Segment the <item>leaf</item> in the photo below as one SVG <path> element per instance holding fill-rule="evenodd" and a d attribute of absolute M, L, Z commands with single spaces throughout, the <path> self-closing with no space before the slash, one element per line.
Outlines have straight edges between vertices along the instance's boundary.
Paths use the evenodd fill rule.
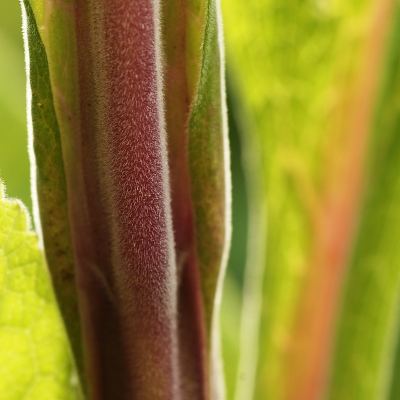
<path fill-rule="evenodd" d="M 33 180 L 32 185 L 33 195 L 35 200 L 36 224 L 44 245 L 46 257 L 60 309 L 65 322 L 82 384 L 86 385 L 84 375 L 81 324 L 78 309 L 75 272 L 69 220 L 67 190 L 59 127 L 55 111 L 47 59 L 44 47 L 36 25 L 35 19 L 28 1 L 22 3 L 25 28 L 25 43 L 28 63 L 27 67 L 29 84 L 28 98 L 29 118 L 29 138 L 32 149 L 31 155 L 32 175 Z"/>
<path fill-rule="evenodd" d="M 5 199 L 0 181 L 0 375 L 0 397 L 8 400 L 31 399 L 51 399 L 70 400 L 78 398 L 78 386 L 65 335 L 47 273 L 43 256 L 38 244 L 37 236 L 28 229 L 28 217 L 25 209 L 19 201 Z"/>
<path fill-rule="evenodd" d="M 162 33 L 162 47 L 164 51 L 164 98 L 170 184 L 172 220 L 174 233 L 174 245 L 177 265 L 178 299 L 179 356 L 183 389 L 184 397 L 193 398 L 200 396 L 207 397 L 209 390 L 209 344 L 205 341 L 208 334 L 205 327 L 204 308 L 196 245 L 195 220 L 191 190 L 191 178 L 189 168 L 189 155 L 188 148 L 189 136 L 188 121 L 192 104 L 197 90 L 202 56 L 201 45 L 203 40 L 206 2 L 194 0 L 186 2 L 174 1 L 161 3 L 161 11 L 163 16 Z"/>
<path fill-rule="evenodd" d="M 210 372 L 211 398 L 219 399 L 225 397 L 222 376 L 222 368 L 220 357 L 219 307 L 221 302 L 223 281 L 228 258 L 231 236 L 231 184 L 227 122 L 224 54 L 220 5 L 218 1 L 210 0 L 208 4 L 203 46 L 203 55 L 198 90 L 189 119 L 189 153 L 193 203 L 195 212 L 197 247 L 207 330 L 210 349 Z"/>
<path fill-rule="evenodd" d="M 231 235 L 230 216 L 231 196 L 225 96 L 225 85 L 221 19 L 218 1 L 201 1 L 196 0 L 185 3 L 164 3 L 163 8 L 165 17 L 163 35 L 166 56 L 165 65 L 165 100 L 173 221 L 180 287 L 178 296 L 182 368 L 186 371 L 198 367 L 201 371 L 186 372 L 185 382 L 203 382 L 203 391 L 213 398 L 223 398 L 224 394 L 219 345 L 219 309 Z M 200 367 L 193 363 L 193 359 L 201 360 Z M 190 398 L 195 395 L 187 392 L 186 397 Z M 177 75 L 186 78 L 177 80 Z"/>

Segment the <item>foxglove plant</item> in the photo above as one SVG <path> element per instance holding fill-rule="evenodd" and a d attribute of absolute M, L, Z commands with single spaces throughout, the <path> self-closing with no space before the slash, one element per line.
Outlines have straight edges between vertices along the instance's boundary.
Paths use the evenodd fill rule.
<path fill-rule="evenodd" d="M 27 63 L 30 140 L 35 218 L 40 240 L 29 230 L 29 220 L 20 202 L 0 196 L 0 395 L 6 399 L 133 399 L 221 399 L 225 398 L 219 354 L 218 311 L 230 233 L 229 218 L 230 197 L 220 14 L 217 1 L 78 0 L 56 1 L 23 0 Z M 398 399 L 400 361 L 399 330 L 400 282 L 399 101 L 400 9 L 393 0 L 231 0 L 223 2 L 229 70 L 228 98 L 231 133 L 240 130 L 249 197 L 248 260 L 244 280 L 240 346 L 238 336 L 240 299 L 232 279 L 227 280 L 222 316 L 227 398 L 241 400 Z M 69 356 L 67 342 L 39 247 L 43 247 L 73 355 Z M 235 179 L 238 163 L 234 138 L 232 149 L 234 194 L 242 190 Z M 0 84 L 0 104 L 5 98 Z"/>
<path fill-rule="evenodd" d="M 218 310 L 230 236 L 230 191 L 221 28 L 219 5 L 214 1 L 162 2 L 148 0 L 138 1 L 22 1 L 28 77 L 28 110 L 30 117 L 31 158 L 35 199 L 35 222 L 39 230 L 56 295 L 69 337 L 84 396 L 96 399 L 212 399 L 223 398 L 224 393 L 219 355 Z"/>

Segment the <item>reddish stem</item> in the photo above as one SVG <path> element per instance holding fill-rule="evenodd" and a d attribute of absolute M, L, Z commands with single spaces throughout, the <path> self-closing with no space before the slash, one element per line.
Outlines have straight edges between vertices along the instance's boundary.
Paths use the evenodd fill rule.
<path fill-rule="evenodd" d="M 82 161 L 85 184 L 81 204 L 87 204 L 88 212 L 86 225 L 72 220 L 73 236 L 77 253 L 76 260 L 81 311 L 83 318 L 88 377 L 92 399 L 180 399 L 177 322 L 176 275 L 170 212 L 165 138 L 161 92 L 158 20 L 158 2 L 144 0 L 138 3 L 124 0 L 90 1 L 76 0 L 78 54 L 79 58 L 82 134 L 75 139 L 82 150 Z M 82 247 L 82 239 L 87 243 Z"/>

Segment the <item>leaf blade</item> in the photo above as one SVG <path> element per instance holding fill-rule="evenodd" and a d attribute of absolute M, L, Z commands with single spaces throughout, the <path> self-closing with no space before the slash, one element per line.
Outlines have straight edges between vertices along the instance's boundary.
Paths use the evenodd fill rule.
<path fill-rule="evenodd" d="M 41 398 L 46 399 L 57 398 L 68 400 L 80 399 L 78 385 L 71 382 L 74 372 L 73 364 L 70 356 L 63 326 L 57 308 L 47 273 L 43 256 L 38 246 L 37 236 L 28 229 L 28 218 L 25 208 L 18 202 L 5 199 L 0 181 L 0 343 L 1 374 L 0 391 L 1 396 L 10 400 L 24 398 L 30 399 Z"/>
<path fill-rule="evenodd" d="M 35 200 L 36 224 L 41 235 L 55 291 L 70 339 L 81 381 L 85 386 L 83 359 L 81 324 L 79 316 L 72 243 L 69 223 L 67 189 L 61 143 L 60 131 L 56 114 L 50 80 L 49 68 L 46 54 L 29 1 L 23 0 L 23 6 L 25 29 L 25 43 L 27 55 L 28 83 L 30 89 L 28 93 L 29 118 L 30 122 L 29 131 L 29 137 L 31 149 L 32 189 Z"/>

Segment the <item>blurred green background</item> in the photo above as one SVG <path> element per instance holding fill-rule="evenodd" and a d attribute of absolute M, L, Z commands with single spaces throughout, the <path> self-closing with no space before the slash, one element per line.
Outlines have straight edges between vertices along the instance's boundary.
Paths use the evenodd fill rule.
<path fill-rule="evenodd" d="M 25 75 L 24 58 L 21 23 L 21 12 L 18 0 L 3 0 L 0 4 L 0 120 L 0 176 L 4 180 L 7 196 L 18 198 L 31 210 L 31 201 L 29 185 L 29 166 L 27 140 L 25 93 Z"/>

